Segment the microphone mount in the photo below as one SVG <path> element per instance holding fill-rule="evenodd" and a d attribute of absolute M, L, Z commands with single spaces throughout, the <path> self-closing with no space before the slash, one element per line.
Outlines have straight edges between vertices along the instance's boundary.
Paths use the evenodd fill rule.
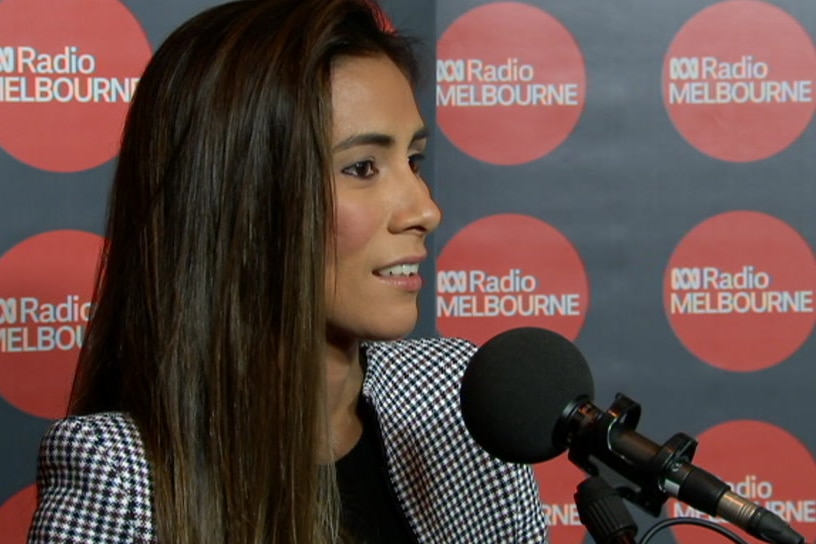
<path fill-rule="evenodd" d="M 580 397 L 566 407 L 554 430 L 553 439 L 561 447 L 568 448 L 568 457 L 571 462 L 592 476 L 599 476 L 598 460 L 625 478 L 637 487 L 615 486 L 623 498 L 635 504 L 656 518 L 670 495 L 666 488 L 673 485 L 679 486 L 679 482 L 673 482 L 671 476 L 677 473 L 677 468 L 691 462 L 697 447 L 697 441 L 684 433 L 676 433 L 660 447 L 634 432 L 640 418 L 641 410 L 640 404 L 618 392 L 609 410 L 603 411 L 594 406 L 588 397 Z"/>

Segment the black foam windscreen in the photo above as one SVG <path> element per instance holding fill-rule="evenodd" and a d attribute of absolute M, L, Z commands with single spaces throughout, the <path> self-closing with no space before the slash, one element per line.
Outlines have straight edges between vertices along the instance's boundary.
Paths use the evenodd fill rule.
<path fill-rule="evenodd" d="M 464 374 L 460 395 L 462 413 L 466 426 L 476 442 L 491 455 L 508 462 L 529 464 L 548 460 L 561 454 L 567 448 L 553 439 L 554 429 L 566 407 L 579 397 L 594 398 L 594 386 L 590 370 L 582 354 L 569 340 L 554 332 L 542 328 L 525 327 L 506 331 L 490 339 L 474 354 Z"/>

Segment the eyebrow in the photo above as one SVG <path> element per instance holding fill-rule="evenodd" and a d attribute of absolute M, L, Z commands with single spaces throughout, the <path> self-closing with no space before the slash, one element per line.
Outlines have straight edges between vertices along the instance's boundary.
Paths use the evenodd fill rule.
<path fill-rule="evenodd" d="M 372 145 L 383 147 L 390 147 L 396 144 L 394 137 L 387 134 L 379 133 L 363 133 L 354 135 L 341 141 L 332 148 L 333 153 L 349 149 L 357 146 Z M 429 138 L 429 128 L 423 127 L 413 134 L 410 143 L 412 145 L 418 141 Z"/>

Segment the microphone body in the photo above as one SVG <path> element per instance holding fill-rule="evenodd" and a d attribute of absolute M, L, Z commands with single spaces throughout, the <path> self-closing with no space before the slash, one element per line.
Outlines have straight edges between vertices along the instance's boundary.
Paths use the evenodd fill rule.
<path fill-rule="evenodd" d="M 485 343 L 473 356 L 462 379 L 461 404 L 463 418 L 470 433 L 480 446 L 501 460 L 518 463 L 538 463 L 555 457 L 568 449 L 569 460 L 591 475 L 598 475 L 595 458 L 638 486 L 638 490 L 620 488 L 621 495 L 656 516 L 669 495 L 707 514 L 725 519 L 755 537 L 773 544 L 804 544 L 804 539 L 775 514 L 733 493 L 729 486 L 713 475 L 691 464 L 697 442 L 689 436 L 678 432 L 661 446 L 634 431 L 640 416 L 640 405 L 619 393 L 609 410 L 602 410 L 593 404 L 594 386 L 589 368 L 580 351 L 568 340 L 559 334 L 543 329 L 528 327 L 505 331 Z"/>

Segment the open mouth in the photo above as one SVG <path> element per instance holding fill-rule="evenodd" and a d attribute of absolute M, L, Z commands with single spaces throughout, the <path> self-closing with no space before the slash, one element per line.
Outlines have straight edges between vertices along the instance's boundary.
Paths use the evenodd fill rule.
<path fill-rule="evenodd" d="M 375 271 L 376 275 L 384 277 L 408 277 L 418 275 L 419 264 L 400 264 L 385 268 Z"/>

